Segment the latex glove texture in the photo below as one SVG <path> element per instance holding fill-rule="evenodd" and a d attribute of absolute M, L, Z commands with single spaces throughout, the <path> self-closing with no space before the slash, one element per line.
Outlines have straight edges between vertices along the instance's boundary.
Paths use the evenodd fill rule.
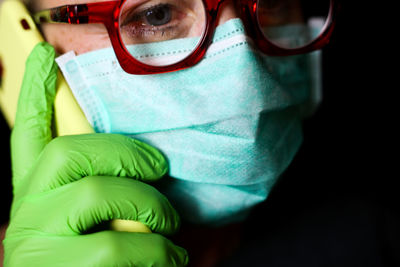
<path fill-rule="evenodd" d="M 179 228 L 179 217 L 166 198 L 153 187 L 143 182 L 155 181 L 167 172 L 167 163 L 161 154 L 155 149 L 143 143 L 121 135 L 113 134 L 94 134 L 58 137 L 53 140 L 51 131 L 52 109 L 56 89 L 57 67 L 54 61 L 55 53 L 53 48 L 45 42 L 35 47 L 27 61 L 24 79 L 20 94 L 15 123 L 11 138 L 12 163 L 14 196 L 9 225 L 4 242 L 5 252 L 5 266 L 185 266 L 188 260 L 186 251 L 175 245 L 164 236 L 173 234 Z M 113 219 L 135 220 L 147 225 L 154 233 L 141 233 L 119 232 L 110 230 L 92 231 L 95 226 Z"/>

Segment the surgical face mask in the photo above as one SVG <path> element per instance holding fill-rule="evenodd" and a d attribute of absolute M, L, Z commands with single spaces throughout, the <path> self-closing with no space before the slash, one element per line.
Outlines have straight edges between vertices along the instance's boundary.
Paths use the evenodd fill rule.
<path fill-rule="evenodd" d="M 288 166 L 302 142 L 301 119 L 310 105 L 311 89 L 316 87 L 315 73 L 320 72 L 315 60 L 316 54 L 280 58 L 264 56 L 252 46 L 252 41 L 245 34 L 243 25 L 239 19 L 233 19 L 218 27 L 213 42 L 203 60 L 194 67 L 176 72 L 154 75 L 128 75 L 121 69 L 111 48 L 90 52 L 79 56 L 69 53 L 59 57 L 57 61 L 80 106 L 96 132 L 119 133 L 141 140 L 159 149 L 166 157 L 169 163 L 169 176 L 156 186 L 168 197 L 183 219 L 194 223 L 220 225 L 244 220 L 252 207 L 266 199 L 277 179 Z M 180 41 L 182 52 L 192 40 L 184 39 Z M 168 52 L 170 43 L 159 42 L 159 46 Z M 157 60 L 157 56 L 152 55 L 148 60 Z"/>

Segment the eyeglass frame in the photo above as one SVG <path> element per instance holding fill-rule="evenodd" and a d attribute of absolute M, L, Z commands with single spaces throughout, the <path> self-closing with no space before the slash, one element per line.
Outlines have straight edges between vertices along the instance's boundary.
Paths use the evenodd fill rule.
<path fill-rule="evenodd" d="M 191 67 L 198 63 L 204 56 L 208 48 L 212 41 L 215 30 L 217 26 L 217 19 L 219 8 L 226 0 L 202 0 L 204 5 L 206 18 L 206 25 L 205 30 L 199 42 L 196 47 L 188 56 L 181 60 L 170 65 L 156 66 L 146 64 L 134 58 L 128 51 L 123 43 L 119 28 L 119 19 L 121 7 L 128 0 L 115 0 L 111 1 L 97 2 L 83 4 L 69 5 L 65 5 L 44 10 L 37 12 L 32 16 L 36 24 L 48 23 L 86 24 L 101 23 L 106 27 L 112 46 L 121 67 L 126 72 L 132 74 L 157 74 L 181 70 Z M 311 42 L 301 47 L 292 49 L 280 47 L 266 38 L 259 27 L 257 17 L 257 4 L 258 0 L 239 0 L 240 14 L 245 26 L 247 34 L 254 40 L 258 48 L 264 53 L 271 56 L 288 56 L 302 54 L 320 49 L 328 44 L 336 23 L 337 14 L 339 10 L 340 0 L 330 0 L 330 4 L 328 16 L 323 28 L 317 38 Z"/>

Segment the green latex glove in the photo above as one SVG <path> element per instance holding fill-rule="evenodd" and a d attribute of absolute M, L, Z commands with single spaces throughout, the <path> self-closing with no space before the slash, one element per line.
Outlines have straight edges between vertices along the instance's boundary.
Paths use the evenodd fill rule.
<path fill-rule="evenodd" d="M 140 181 L 156 181 L 168 171 L 166 161 L 157 150 L 143 143 L 121 135 L 111 134 L 93 134 L 58 137 L 53 140 L 51 131 L 52 109 L 55 94 L 57 69 L 54 59 L 55 53 L 53 48 L 44 42 L 36 46 L 27 61 L 26 71 L 19 99 L 17 114 L 11 140 L 14 196 L 10 222 L 4 242 L 5 252 L 5 266 L 185 266 L 188 260 L 186 250 L 176 246 L 163 235 L 172 235 L 179 228 L 179 217 L 166 198 L 151 186 Z M 95 226 L 114 219 L 139 221 L 149 227 L 153 233 L 136 233 L 107 230 L 93 230 Z"/>

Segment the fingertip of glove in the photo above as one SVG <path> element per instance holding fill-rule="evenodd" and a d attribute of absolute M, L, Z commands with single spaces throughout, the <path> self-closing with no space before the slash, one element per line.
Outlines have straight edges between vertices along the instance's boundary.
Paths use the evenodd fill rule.
<path fill-rule="evenodd" d="M 167 174 L 168 170 L 168 163 L 166 159 L 159 150 L 143 142 L 133 139 L 132 140 L 133 142 L 140 147 L 143 152 L 145 153 L 148 160 L 148 164 L 151 169 L 152 170 L 147 172 L 150 173 L 154 173 L 151 175 L 146 175 L 144 178 L 149 181 L 154 181 L 159 179 L 166 174 Z"/>
<path fill-rule="evenodd" d="M 54 60 L 55 56 L 55 51 L 53 46 L 46 42 L 40 42 L 34 47 L 28 58 L 27 62 L 29 63 L 33 61 L 41 61 Z"/>
<path fill-rule="evenodd" d="M 186 250 L 187 249 L 181 248 L 183 247 L 176 246 L 177 253 L 179 254 L 179 258 L 181 263 L 182 264 L 177 266 L 187 266 L 189 262 L 189 258 L 188 253 Z"/>
<path fill-rule="evenodd" d="M 40 49 L 49 53 L 50 52 L 54 54 L 55 54 L 55 52 L 54 47 L 47 42 L 39 42 L 35 47 L 35 49 Z"/>
<path fill-rule="evenodd" d="M 166 173 L 167 175 L 168 169 L 168 163 L 166 159 L 165 159 L 160 153 L 161 157 L 159 157 L 156 164 L 158 166 L 156 166 L 159 171 L 159 176 L 161 177 L 165 175 Z"/>

